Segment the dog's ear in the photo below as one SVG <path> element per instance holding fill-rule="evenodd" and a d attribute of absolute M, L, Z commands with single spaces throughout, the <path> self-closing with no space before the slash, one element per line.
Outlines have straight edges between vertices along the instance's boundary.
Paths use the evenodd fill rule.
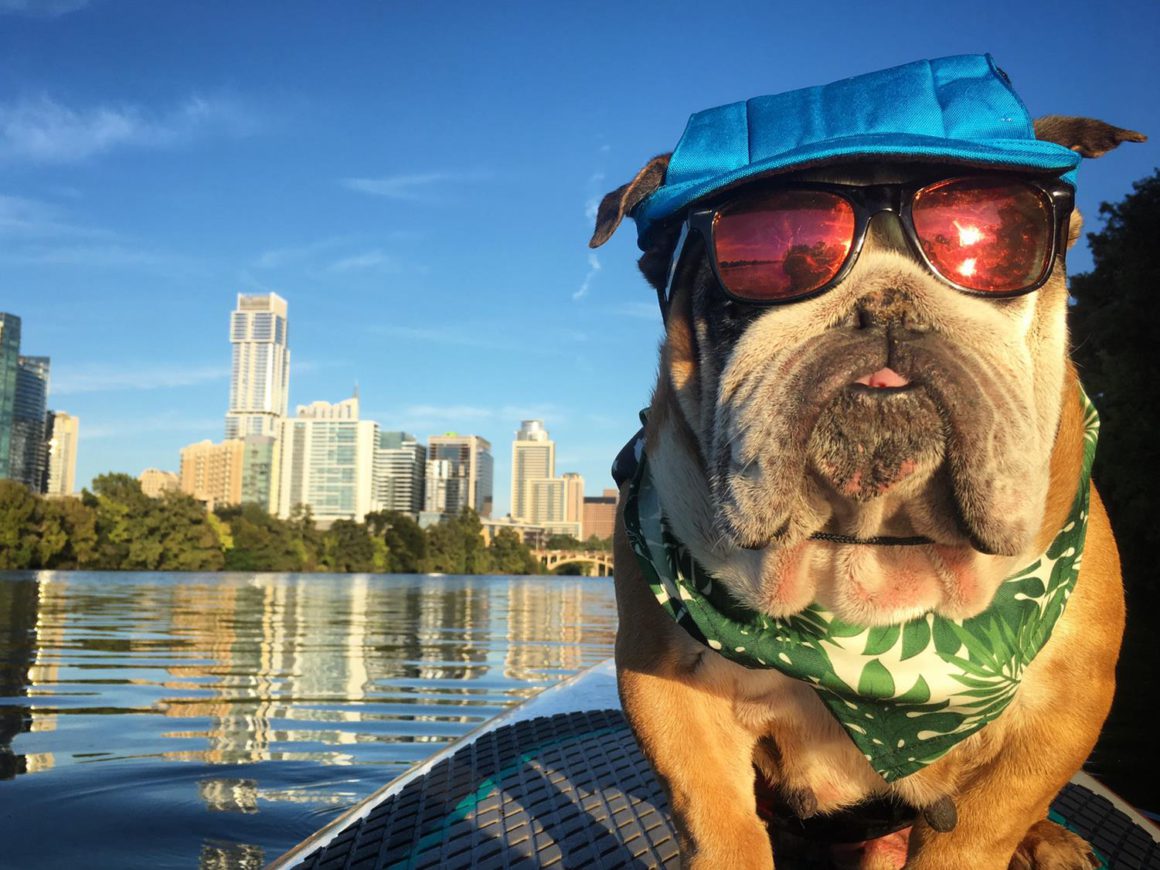
<path fill-rule="evenodd" d="M 599 247 L 609 239 L 626 215 L 639 203 L 663 184 L 671 153 L 654 157 L 640 170 L 632 181 L 609 193 L 604 197 L 598 208 L 594 233 L 588 245 L 592 248 Z"/>
<path fill-rule="evenodd" d="M 1124 142 L 1146 142 L 1148 137 L 1138 132 L 1118 127 L 1096 119 L 1069 116 L 1049 115 L 1034 120 L 1034 131 L 1037 139 L 1053 142 L 1075 151 L 1087 159 L 1101 156 Z"/>

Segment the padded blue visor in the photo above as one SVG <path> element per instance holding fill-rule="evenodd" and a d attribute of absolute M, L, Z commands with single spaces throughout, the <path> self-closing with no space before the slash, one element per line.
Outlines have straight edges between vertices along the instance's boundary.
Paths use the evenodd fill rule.
<path fill-rule="evenodd" d="M 990 54 L 957 56 L 920 61 L 827 84 L 753 99 L 694 113 L 672 155 L 663 185 L 633 210 L 640 248 L 646 249 L 652 225 L 679 213 L 702 198 L 745 180 L 820 163 L 876 157 L 956 163 L 972 166 L 1017 169 L 1059 175 L 1074 186 L 1074 172 L 1083 158 L 1066 147 L 1035 139 L 1031 116 Z"/>

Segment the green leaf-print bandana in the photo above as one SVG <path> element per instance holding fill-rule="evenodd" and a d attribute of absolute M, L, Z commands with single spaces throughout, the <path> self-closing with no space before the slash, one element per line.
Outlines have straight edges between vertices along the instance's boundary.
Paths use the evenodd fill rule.
<path fill-rule="evenodd" d="M 816 603 L 790 617 L 778 618 L 742 607 L 690 555 L 665 522 L 643 450 L 626 499 L 623 522 L 641 568 L 660 604 L 690 635 L 732 661 L 750 668 L 772 668 L 810 684 L 875 770 L 889 782 L 905 777 L 934 762 L 957 744 L 999 716 L 1015 696 L 1024 670 L 1046 643 L 1070 596 L 1079 572 L 1088 515 L 1091 470 L 1098 432 L 1097 412 L 1082 390 L 1085 450 L 1078 491 L 1066 523 L 1042 556 L 1001 583 L 988 610 L 961 621 L 930 613 L 900 625 L 862 627 L 844 623 Z"/>

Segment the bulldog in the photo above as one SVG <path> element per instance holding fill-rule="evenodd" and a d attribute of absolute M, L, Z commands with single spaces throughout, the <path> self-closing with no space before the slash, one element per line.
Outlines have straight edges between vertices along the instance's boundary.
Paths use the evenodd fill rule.
<path fill-rule="evenodd" d="M 1111 704 L 1124 612 L 1118 558 L 1107 516 L 1089 477 L 1097 422 L 1068 357 L 1065 254 L 1082 230 L 1073 202 L 1076 165 L 1142 135 L 1095 120 L 1054 116 L 1032 120 L 989 55 L 921 62 L 828 85 L 694 114 L 676 151 L 655 158 L 600 204 L 591 246 L 604 244 L 627 214 L 638 224 L 642 274 L 658 291 L 665 322 L 659 374 L 641 440 L 617 460 L 623 477 L 615 543 L 618 685 L 623 706 L 637 739 L 668 794 L 685 867 L 760 868 L 791 867 L 795 838 L 815 825 L 830 840 L 861 841 L 838 859 L 870 868 L 1087 868 L 1093 856 L 1086 842 L 1047 819 L 1049 803 L 1090 753 Z M 876 819 L 838 837 L 835 825 L 861 814 Z"/>

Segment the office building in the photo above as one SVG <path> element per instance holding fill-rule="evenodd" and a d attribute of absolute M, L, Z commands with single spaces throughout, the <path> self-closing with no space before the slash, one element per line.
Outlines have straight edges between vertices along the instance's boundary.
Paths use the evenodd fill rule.
<path fill-rule="evenodd" d="M 77 447 L 79 435 L 79 418 L 62 411 L 50 411 L 46 413 L 47 473 L 44 491 L 49 496 L 70 496 L 75 490 Z"/>
<path fill-rule="evenodd" d="M 588 537 L 595 536 L 602 539 L 611 539 L 614 529 L 618 496 L 617 489 L 605 489 L 600 497 L 584 497 L 582 524 L 584 535 Z"/>
<path fill-rule="evenodd" d="M 208 510 L 213 510 L 219 506 L 240 504 L 242 494 L 242 476 L 244 457 L 244 442 L 240 439 L 227 439 L 217 444 L 207 440 L 182 448 L 180 456 L 180 490 L 205 503 Z"/>
<path fill-rule="evenodd" d="M 482 517 L 490 517 L 493 503 L 493 460 L 490 442 L 480 436 L 448 434 L 429 437 L 427 454 L 428 470 L 432 461 L 447 461 L 448 466 L 434 466 L 440 476 L 434 479 L 435 495 L 428 493 L 427 504 L 437 503 L 442 506 L 440 512 L 449 515 L 457 514 L 465 507 L 471 507 Z M 428 477 L 427 486 L 432 487 L 432 479 Z"/>
<path fill-rule="evenodd" d="M 45 432 L 50 361 L 48 357 L 20 355 L 18 359 L 10 436 L 8 478 L 22 483 L 34 492 L 43 491 L 47 475 L 47 447 Z"/>
<path fill-rule="evenodd" d="M 511 516 L 517 520 L 535 522 L 539 521 L 531 509 L 530 481 L 555 478 L 555 444 L 550 438 L 541 420 L 524 420 L 512 444 L 511 487 Z"/>
<path fill-rule="evenodd" d="M 414 518 L 425 509 L 424 484 L 426 473 L 426 449 L 409 433 L 398 431 L 379 432 L 378 446 L 375 454 L 373 500 L 378 509 L 406 513 Z"/>
<path fill-rule="evenodd" d="M 564 520 L 569 523 L 574 523 L 577 528 L 576 538 L 583 540 L 585 532 L 583 526 L 584 504 L 584 479 L 579 473 L 569 472 L 562 476 L 565 488 L 564 495 Z"/>
<path fill-rule="evenodd" d="M 287 415 L 290 357 L 286 300 L 274 293 L 262 295 L 237 294 L 237 306 L 231 315 L 230 338 L 232 346 L 232 364 L 229 403 L 226 419 L 225 434 L 227 439 L 243 438 L 250 435 L 277 436 L 281 419 Z"/>
<path fill-rule="evenodd" d="M 278 509 L 278 500 L 279 468 L 281 455 L 279 439 L 273 436 L 251 435 L 243 439 L 243 452 L 241 502 L 257 504 L 271 514 L 276 513 Z"/>
<path fill-rule="evenodd" d="M 298 406 L 296 417 L 284 420 L 281 427 L 281 450 L 278 490 L 279 516 L 289 517 L 297 505 L 309 506 L 315 519 L 325 526 L 337 519 L 353 519 L 361 522 L 373 508 L 374 459 L 379 440 L 377 422 L 359 420 L 359 401 L 357 396 L 338 403 L 315 402 L 307 406 Z"/>
<path fill-rule="evenodd" d="M 155 468 L 147 468 L 140 473 L 138 477 L 143 493 L 150 498 L 160 498 L 168 492 L 180 491 L 181 478 L 176 473 Z"/>
<path fill-rule="evenodd" d="M 10 454 L 14 409 L 16 397 L 16 386 L 19 364 L 21 333 L 21 321 L 18 316 L 0 312 L 0 479 L 8 479 L 10 475 Z"/>

